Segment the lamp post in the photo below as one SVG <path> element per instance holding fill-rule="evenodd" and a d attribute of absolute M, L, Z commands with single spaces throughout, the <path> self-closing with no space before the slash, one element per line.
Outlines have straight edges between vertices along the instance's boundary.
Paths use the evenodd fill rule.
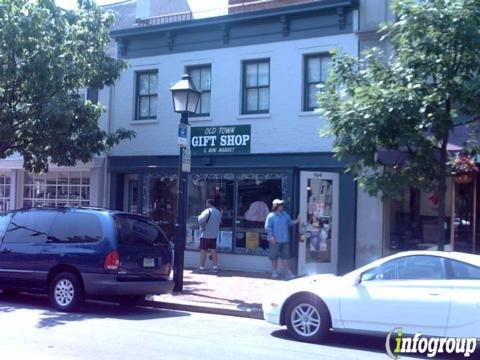
<path fill-rule="evenodd" d="M 183 291 L 183 286 L 184 255 L 186 239 L 186 217 L 187 189 L 188 174 L 182 167 L 185 147 L 180 146 L 179 158 L 178 179 L 177 214 L 175 226 L 175 236 L 174 259 L 173 279 L 175 284 L 174 291 Z M 200 97 L 200 92 L 196 88 L 188 74 L 184 74 L 181 79 L 170 88 L 173 99 L 174 111 L 181 114 L 181 118 L 179 128 L 184 127 L 188 127 L 188 114 L 195 113 Z M 189 140 L 187 138 L 187 149 Z"/>

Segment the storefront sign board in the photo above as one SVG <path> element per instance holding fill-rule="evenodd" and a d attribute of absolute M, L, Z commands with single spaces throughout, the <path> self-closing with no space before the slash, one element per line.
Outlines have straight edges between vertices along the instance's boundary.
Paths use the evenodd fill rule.
<path fill-rule="evenodd" d="M 190 147 L 193 155 L 218 155 L 229 154 L 250 153 L 251 133 L 251 125 L 233 125 L 231 126 L 194 127 L 191 128 L 191 134 Z"/>

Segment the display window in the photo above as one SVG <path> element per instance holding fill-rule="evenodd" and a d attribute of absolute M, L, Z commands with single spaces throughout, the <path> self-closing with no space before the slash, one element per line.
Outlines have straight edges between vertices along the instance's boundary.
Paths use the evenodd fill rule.
<path fill-rule="evenodd" d="M 205 208 L 206 199 L 213 199 L 217 208 L 222 212 L 222 222 L 220 226 L 220 232 L 217 241 L 217 250 L 220 252 L 231 252 L 233 248 L 234 199 L 234 184 L 235 186 L 234 176 L 230 174 L 217 174 L 213 175 L 192 175 L 188 191 L 189 195 L 188 202 L 188 216 L 198 216 Z M 199 250 L 201 229 L 187 229 L 187 234 L 186 249 Z"/>
<path fill-rule="evenodd" d="M 42 175 L 36 175 L 25 173 L 23 190 L 23 207 L 43 207 L 48 206 L 54 207 L 69 206 L 90 206 L 90 172 L 50 172 Z"/>
<path fill-rule="evenodd" d="M 385 199 L 385 230 L 384 253 L 386 255 L 405 250 L 436 250 L 438 246 L 438 232 L 439 194 L 435 192 L 426 192 L 412 188 L 408 188 L 403 191 L 401 198 L 397 199 Z M 448 178 L 445 208 L 446 221 L 443 227 L 445 230 L 446 248 L 451 250 L 455 241 L 455 250 L 472 252 L 473 242 L 473 205 L 474 199 L 473 184 L 462 184 L 456 183 L 454 178 Z"/>
<path fill-rule="evenodd" d="M 259 255 L 267 255 L 269 248 L 267 233 L 264 228 L 266 218 L 269 213 L 272 202 L 275 198 L 283 198 L 282 189 L 282 178 L 276 178 L 269 179 L 264 176 L 253 176 L 249 179 L 242 176 L 238 179 L 237 223 L 237 229 L 235 239 L 235 253 Z"/>
<path fill-rule="evenodd" d="M 177 177 L 174 175 L 149 174 L 144 177 L 143 206 L 143 213 L 152 219 L 156 224 L 160 226 L 169 240 L 173 241 L 174 232 L 177 207 Z"/>
<path fill-rule="evenodd" d="M 0 173 L 0 211 L 5 211 L 10 209 L 11 197 L 11 179 L 10 175 L 4 173 Z"/>
<path fill-rule="evenodd" d="M 266 233 L 264 229 L 265 220 L 269 212 L 273 198 L 287 198 L 287 175 L 283 173 L 258 173 L 244 174 L 222 173 L 209 173 L 207 174 L 190 174 L 189 179 L 187 213 L 188 217 L 198 216 L 205 208 L 206 199 L 213 199 L 217 207 L 222 213 L 222 221 L 216 247 L 219 252 L 252 255 L 269 255 L 269 246 Z M 143 213 L 150 217 L 162 227 L 172 241 L 176 214 L 177 184 L 176 175 L 166 175 L 150 174 L 144 177 L 143 192 Z M 186 250 L 199 250 L 201 230 L 187 227 Z"/>

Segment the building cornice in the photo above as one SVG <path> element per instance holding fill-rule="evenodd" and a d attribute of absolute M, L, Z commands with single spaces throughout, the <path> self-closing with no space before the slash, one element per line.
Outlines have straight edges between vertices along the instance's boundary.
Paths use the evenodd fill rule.
<path fill-rule="evenodd" d="M 281 7 L 273 9 L 255 11 L 243 13 L 238 13 L 208 18 L 196 19 L 165 24 L 146 26 L 135 26 L 130 28 L 115 30 L 111 32 L 111 36 L 116 39 L 168 31 L 175 31 L 194 28 L 221 25 L 225 25 L 252 21 L 278 17 L 308 13 L 312 11 L 326 11 L 334 9 L 337 11 L 339 17 L 343 17 L 343 8 L 358 8 L 358 0 L 325 0 L 305 4 Z"/>

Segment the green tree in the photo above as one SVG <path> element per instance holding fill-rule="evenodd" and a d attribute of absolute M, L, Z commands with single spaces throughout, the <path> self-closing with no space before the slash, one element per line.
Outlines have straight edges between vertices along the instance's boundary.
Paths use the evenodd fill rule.
<path fill-rule="evenodd" d="M 480 0 L 395 0 L 392 6 L 397 18 L 396 22 L 383 27 L 380 31 L 391 46 L 392 56 L 388 58 L 378 49 L 367 50 L 360 59 L 343 54 L 335 55 L 329 79 L 319 95 L 319 108 L 328 123 L 323 136 L 334 136 L 334 152 L 336 157 L 348 163 L 348 170 L 355 174 L 359 183 L 371 195 L 383 194 L 390 197 L 399 197 L 404 187 L 414 187 L 427 191 L 435 190 L 439 192 L 438 248 L 443 251 L 445 242 L 445 209 L 447 165 L 448 156 L 447 147 L 452 130 L 457 126 L 478 124 L 480 108 Z M 409 154 L 401 164 L 385 168 L 379 160 L 377 154 L 382 151 L 399 151 Z"/>
<path fill-rule="evenodd" d="M 82 101 L 78 90 L 88 87 L 98 89 L 111 85 L 125 67 L 125 63 L 107 55 L 105 50 L 109 40 L 109 29 L 114 21 L 113 15 L 105 12 L 92 1 L 79 0 L 79 11 L 67 11 L 56 6 L 54 0 L 0 0 L 0 159 L 19 153 L 23 156 L 25 169 L 37 172 L 47 171 L 49 162 L 64 166 L 73 166 L 78 161 L 87 162 L 96 154 L 100 154 L 119 142 L 134 135 L 131 131 L 121 129 L 109 135 L 98 127 L 98 122 L 104 107 L 88 101 Z"/>

